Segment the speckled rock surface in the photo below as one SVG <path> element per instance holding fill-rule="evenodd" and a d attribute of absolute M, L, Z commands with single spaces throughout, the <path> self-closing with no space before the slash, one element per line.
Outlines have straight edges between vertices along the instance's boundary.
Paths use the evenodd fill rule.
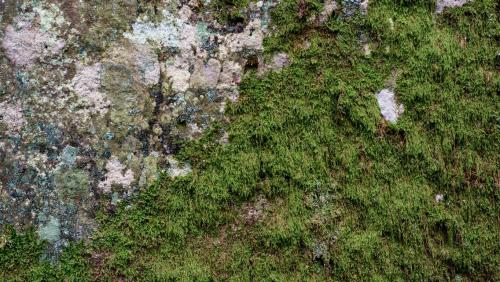
<path fill-rule="evenodd" d="M 0 225 L 11 224 L 19 228 L 35 225 L 41 238 L 50 241 L 52 252 L 57 252 L 71 240 L 88 238 L 96 227 L 95 212 L 105 210 L 128 198 L 156 178 L 160 168 L 174 177 L 189 174 L 190 166 L 177 162 L 173 156 L 183 142 L 197 137 L 215 121 L 226 121 L 223 114 L 227 102 L 238 100 L 238 86 L 248 61 L 261 61 L 269 8 L 274 4 L 270 1 L 251 3 L 246 11 L 248 18 L 241 28 L 219 24 L 211 14 L 200 9 L 203 3 L 195 1 L 137 1 L 113 0 L 91 5 L 89 1 L 1 1 L 0 6 L 0 206 Z M 274 61 L 273 69 L 288 65 L 286 54 L 280 54 Z"/>

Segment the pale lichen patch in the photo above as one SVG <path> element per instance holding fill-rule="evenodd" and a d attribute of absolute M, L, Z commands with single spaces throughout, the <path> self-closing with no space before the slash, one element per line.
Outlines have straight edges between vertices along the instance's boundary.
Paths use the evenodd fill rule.
<path fill-rule="evenodd" d="M 0 123 L 5 124 L 7 128 L 8 134 L 13 134 L 20 131 L 26 123 L 23 113 L 22 107 L 18 104 L 10 104 L 6 102 L 2 102 L 0 105 Z"/>
<path fill-rule="evenodd" d="M 108 110 L 110 104 L 107 100 L 104 93 L 100 91 L 101 82 L 100 81 L 102 67 L 100 63 L 95 64 L 87 66 L 79 63 L 77 65 L 77 69 L 76 74 L 72 80 L 72 84 L 75 92 L 79 98 L 88 108 L 91 113 L 98 113 L 103 116 Z"/>
<path fill-rule="evenodd" d="M 403 105 L 397 103 L 395 95 L 393 91 L 389 89 L 383 89 L 376 95 L 381 114 L 384 118 L 386 120 L 392 123 L 396 123 L 398 118 L 404 111 Z"/>
<path fill-rule="evenodd" d="M 5 36 L 2 42 L 2 47 L 4 48 L 9 59 L 19 66 L 28 66 L 34 63 L 40 58 L 44 56 L 50 56 L 58 54 L 64 48 L 65 44 L 63 40 L 55 38 L 49 34 L 38 29 L 38 28 L 31 26 L 25 26 L 21 29 L 17 29 L 11 25 L 8 25 L 5 31 Z"/>
<path fill-rule="evenodd" d="M 185 176 L 191 172 L 192 171 L 191 167 L 187 164 L 180 164 L 174 157 L 170 156 L 167 159 L 169 163 L 170 166 L 167 171 L 168 175 L 173 178 L 178 177 Z"/>
<path fill-rule="evenodd" d="M 8 58 L 18 66 L 27 67 L 44 57 L 51 57 L 60 54 L 65 46 L 65 41 L 59 38 L 59 33 L 58 29 L 63 26 L 65 20 L 57 5 L 52 4 L 47 8 L 40 4 L 33 6 L 33 12 L 21 15 L 14 19 L 14 23 L 6 27 L 4 37 L 2 41 L 2 45 Z"/>
<path fill-rule="evenodd" d="M 107 172 L 105 176 L 105 180 L 101 181 L 98 186 L 100 190 L 106 193 L 111 192 L 112 185 L 119 185 L 126 188 L 130 187 L 130 186 L 134 180 L 134 174 L 132 170 L 126 168 L 126 166 L 121 163 L 116 157 L 112 157 L 106 164 L 106 168 Z"/>
<path fill-rule="evenodd" d="M 473 1 L 471 0 L 437 0 L 436 3 L 436 13 L 442 13 L 446 7 L 450 7 L 451 8 L 456 7 L 460 7 L 466 4 L 467 3 Z"/>
<path fill-rule="evenodd" d="M 51 216 L 50 215 L 48 222 L 47 222 L 39 227 L 38 232 L 40 239 L 49 241 L 49 242 L 53 243 L 59 240 L 60 236 L 60 223 L 58 218 Z"/>

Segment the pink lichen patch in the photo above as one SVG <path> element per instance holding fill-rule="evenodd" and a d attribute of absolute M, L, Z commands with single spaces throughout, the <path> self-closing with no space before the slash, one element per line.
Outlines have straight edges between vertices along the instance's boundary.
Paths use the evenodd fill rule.
<path fill-rule="evenodd" d="M 102 115 L 106 113 L 109 107 L 109 103 L 106 99 L 104 93 L 99 91 L 100 86 L 101 64 L 97 63 L 89 66 L 77 65 L 77 72 L 72 82 L 74 90 L 78 97 L 92 109 L 92 112 L 100 113 Z"/>
<path fill-rule="evenodd" d="M 106 164 L 106 168 L 107 172 L 105 176 L 105 180 L 100 182 L 98 186 L 104 193 L 110 193 L 113 185 L 121 186 L 125 188 L 129 188 L 134 180 L 134 174 L 132 170 L 126 168 L 126 166 L 121 163 L 116 157 L 112 157 Z"/>
<path fill-rule="evenodd" d="M 46 56 L 52 56 L 60 53 L 66 44 L 63 40 L 54 38 L 51 34 L 42 31 L 38 28 L 26 22 L 17 23 L 18 29 L 11 25 L 7 26 L 5 30 L 5 35 L 1 45 L 5 51 L 8 58 L 18 66 L 27 66 L 34 63 L 39 59 Z"/>
<path fill-rule="evenodd" d="M 13 105 L 3 101 L 0 105 L 0 123 L 4 123 L 7 127 L 7 132 L 10 134 L 20 131 L 24 125 L 25 125 L 26 121 L 23 116 L 22 109 L 20 105 Z"/>

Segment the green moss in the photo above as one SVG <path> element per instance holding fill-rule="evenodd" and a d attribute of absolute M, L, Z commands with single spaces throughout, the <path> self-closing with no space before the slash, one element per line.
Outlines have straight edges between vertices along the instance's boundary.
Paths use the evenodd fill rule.
<path fill-rule="evenodd" d="M 46 244 L 38 239 L 36 232 L 32 229 L 26 231 L 22 234 L 18 234 L 13 228 L 7 226 L 0 231 L 0 237 L 4 243 L 0 245 L 0 280 L 5 281 L 90 281 L 90 274 L 88 260 L 83 244 L 73 244 L 66 248 L 64 253 L 56 264 L 52 264 L 47 261 L 42 259 Z"/>
<path fill-rule="evenodd" d="M 36 262 L 43 251 L 44 244 L 36 240 L 36 234 L 34 230 L 28 231 L 21 235 L 17 233 L 14 229 L 8 227 L 4 230 L 2 230 L 2 244 L 0 250 L 0 278 L 3 280 L 13 279 L 11 280 L 20 280 L 25 274 L 26 269 Z"/>

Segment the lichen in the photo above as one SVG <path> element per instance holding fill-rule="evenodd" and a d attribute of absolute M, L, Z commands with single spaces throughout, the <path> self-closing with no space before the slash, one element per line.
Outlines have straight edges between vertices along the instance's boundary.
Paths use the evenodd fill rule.
<path fill-rule="evenodd" d="M 70 200 L 75 200 L 79 201 L 84 200 L 88 197 L 88 193 L 90 186 L 89 177 L 85 171 L 78 169 L 66 169 L 62 168 L 61 171 L 56 172 L 54 179 L 54 184 L 59 196 L 65 201 Z"/>
<path fill-rule="evenodd" d="M 1 112 L 0 113 L 0 123 L 3 123 L 7 128 L 8 134 L 13 134 L 20 131 L 26 123 L 26 121 L 24 117 L 22 108 L 19 104 L 15 105 L 10 104 L 6 102 L 2 102 L 0 105 Z"/>
<path fill-rule="evenodd" d="M 386 120 L 392 123 L 396 123 L 399 117 L 404 111 L 404 106 L 396 102 L 396 98 L 394 92 L 389 89 L 383 89 L 376 95 L 379 107 L 380 107 L 381 114 L 384 118 Z"/>
<path fill-rule="evenodd" d="M 65 45 L 65 41 L 60 38 L 57 33 L 57 28 L 60 28 L 64 23 L 64 18 L 60 13 L 56 5 L 52 4 L 48 10 L 40 4 L 35 6 L 32 13 L 23 14 L 15 18 L 14 23 L 6 27 L 4 37 L 2 41 L 2 46 L 10 60 L 19 66 L 28 67 L 43 57 L 50 57 L 60 54 Z"/>
<path fill-rule="evenodd" d="M 120 186 L 124 188 L 128 188 L 134 180 L 134 174 L 132 170 L 126 168 L 116 157 L 113 157 L 107 162 L 106 167 L 107 172 L 103 181 L 100 182 L 98 186 L 104 193 L 110 193 L 113 186 Z"/>
<path fill-rule="evenodd" d="M 467 3 L 473 1 L 471 0 L 437 0 L 436 3 L 436 13 L 438 14 L 443 12 L 445 8 L 449 7 L 453 8 L 454 7 L 459 7 L 464 5 Z"/>
<path fill-rule="evenodd" d="M 59 219 L 52 216 L 50 216 L 47 222 L 39 227 L 38 233 L 40 237 L 40 239 L 50 241 L 48 242 L 54 243 L 59 240 L 60 236 L 60 224 Z"/>

